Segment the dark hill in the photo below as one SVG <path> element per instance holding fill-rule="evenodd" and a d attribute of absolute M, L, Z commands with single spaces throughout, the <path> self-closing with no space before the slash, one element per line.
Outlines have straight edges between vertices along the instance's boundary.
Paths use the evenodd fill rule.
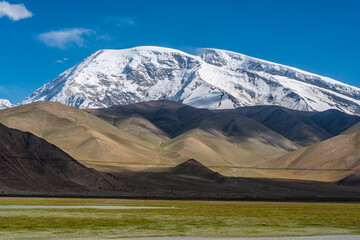
<path fill-rule="evenodd" d="M 105 120 L 115 125 L 117 121 L 120 121 L 124 118 L 132 116 L 140 116 L 151 122 L 170 136 L 175 137 L 186 131 L 199 126 L 199 122 L 206 117 L 213 115 L 213 112 L 207 109 L 200 109 L 176 102 L 168 101 L 151 101 L 149 102 L 145 102 L 127 105 L 118 105 L 113 107 L 95 110 L 87 110 L 92 114 Z"/>
<path fill-rule="evenodd" d="M 134 175 L 127 175 L 126 179 L 137 179 L 133 182 L 140 181 L 146 182 L 146 186 L 153 185 L 150 188 L 146 187 L 146 194 L 159 197 L 192 198 L 207 198 L 230 199 L 275 199 L 279 200 L 283 199 L 321 200 L 340 199 L 344 200 L 349 199 L 360 199 L 360 189 L 352 186 L 340 186 L 337 184 L 312 181 L 285 180 L 275 179 L 243 178 L 227 177 L 213 171 L 194 159 L 191 159 L 167 171 L 155 172 L 132 173 Z"/>
<path fill-rule="evenodd" d="M 349 115 L 334 109 L 321 112 L 306 112 L 293 110 L 277 106 L 256 106 L 254 107 L 244 107 L 233 110 L 226 110 L 226 111 L 236 112 L 241 115 L 255 120 L 280 134 L 290 140 L 302 146 L 307 146 L 330 138 L 338 135 L 347 129 L 353 126 L 360 121 L 360 116 Z"/>
<path fill-rule="evenodd" d="M 216 172 L 211 170 L 199 162 L 194 159 L 190 159 L 180 164 L 174 168 L 173 168 L 172 172 L 176 174 L 183 175 L 191 176 L 200 178 L 205 179 L 210 181 L 214 181 L 220 183 L 226 181 L 226 178 L 220 174 Z"/>
<path fill-rule="evenodd" d="M 225 177 L 209 169 L 197 161 L 192 159 L 166 171 L 128 172 L 117 173 L 113 175 L 96 171 L 85 167 L 55 146 L 31 134 L 7 128 L 0 124 L 1 139 L 0 144 L 0 195 L 30 195 L 75 196 L 131 197 L 205 199 L 299 199 L 317 200 L 336 199 L 360 199 L 360 189 L 355 187 L 339 186 L 335 184 L 317 182 L 263 179 L 239 178 L 233 178 Z"/>
<path fill-rule="evenodd" d="M 297 149 L 297 146 L 269 128 L 249 118 L 237 113 L 235 110 L 223 111 L 211 111 L 207 109 L 200 109 L 196 108 L 176 102 L 168 101 L 153 101 L 127 105 L 120 105 L 104 109 L 86 110 L 90 113 L 100 118 L 105 120 L 115 126 L 125 118 L 136 116 L 141 116 L 149 121 L 173 138 L 193 129 L 201 129 L 206 131 L 215 130 L 220 132 L 230 138 L 231 140 L 241 144 L 245 138 L 254 138 L 269 145 L 275 146 L 280 149 L 289 151 Z"/>
<path fill-rule="evenodd" d="M 357 170 L 359 171 L 355 173 L 348 176 L 344 178 L 339 181 L 338 182 L 339 185 L 344 186 L 356 186 L 360 187 L 360 170 Z"/>
<path fill-rule="evenodd" d="M 172 137 L 176 137 L 180 134 L 207 122 L 207 127 L 218 127 L 225 129 L 227 125 L 234 121 L 241 122 L 246 127 L 256 127 L 250 120 L 254 120 L 288 139 L 302 146 L 307 146 L 330 138 L 338 135 L 353 126 L 360 121 L 360 116 L 350 115 L 333 109 L 322 112 L 308 112 L 293 110 L 278 106 L 264 106 L 242 107 L 236 109 L 211 111 L 207 109 L 199 109 L 179 103 L 170 101 L 152 101 L 135 104 L 114 106 L 106 109 L 93 110 L 89 110 L 89 112 L 115 125 L 117 121 L 130 116 L 138 115 L 148 120 Z M 214 118 L 223 119 L 223 124 L 219 126 L 219 120 L 214 121 Z"/>
<path fill-rule="evenodd" d="M 0 187 L 2 194 L 20 192 L 26 193 L 59 194 L 79 194 L 90 191 L 96 191 L 103 188 L 112 189 L 113 187 L 103 174 L 92 169 L 87 168 L 72 158 L 62 150 L 40 138 L 30 133 L 8 128 L 1 124 L 0 125 Z"/>

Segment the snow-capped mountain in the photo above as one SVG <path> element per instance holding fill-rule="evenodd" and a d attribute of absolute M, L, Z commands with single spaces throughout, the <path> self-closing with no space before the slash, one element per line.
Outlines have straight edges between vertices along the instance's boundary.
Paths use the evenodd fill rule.
<path fill-rule="evenodd" d="M 53 101 L 63 103 L 76 108 L 98 108 L 107 107 L 119 104 L 126 104 L 154 100 L 174 100 L 197 107 L 202 107 L 212 109 L 227 109 L 242 106 L 265 105 L 278 105 L 297 110 L 314 111 L 320 111 L 332 108 L 338 109 L 344 112 L 360 115 L 360 89 L 342 83 L 329 78 L 310 73 L 294 68 L 254 58 L 241 54 L 224 50 L 210 49 L 202 49 L 197 56 L 188 54 L 178 50 L 158 47 L 137 47 L 123 50 L 100 50 L 90 56 L 77 65 L 61 74 L 56 79 L 37 90 L 21 103 L 23 104 L 38 101 Z"/>
<path fill-rule="evenodd" d="M 2 109 L 9 108 L 13 106 L 10 102 L 9 100 L 5 99 L 0 99 L 0 109 Z"/>

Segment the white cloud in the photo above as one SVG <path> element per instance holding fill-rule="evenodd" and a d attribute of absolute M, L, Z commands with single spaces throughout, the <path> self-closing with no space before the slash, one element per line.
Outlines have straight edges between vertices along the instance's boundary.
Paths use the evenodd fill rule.
<path fill-rule="evenodd" d="M 21 19 L 28 18 L 32 17 L 33 15 L 25 6 L 24 4 L 11 4 L 5 1 L 1 1 L 0 4 L 0 18 L 5 16 L 9 17 L 12 21 L 17 21 Z"/>
<path fill-rule="evenodd" d="M 95 39 L 99 40 L 103 40 L 108 41 L 114 39 L 108 34 L 102 34 L 104 35 L 97 36 L 97 38 Z"/>
<path fill-rule="evenodd" d="M 69 60 L 68 58 L 63 58 L 56 61 L 58 63 L 63 63 Z"/>
<path fill-rule="evenodd" d="M 88 36 L 94 32 L 90 29 L 78 28 L 70 28 L 72 29 L 67 29 L 56 31 L 52 31 L 45 33 L 43 33 L 39 35 L 39 39 L 49 46 L 63 49 L 67 48 L 67 47 L 75 45 L 79 47 L 83 47 L 85 42 L 85 37 Z"/>

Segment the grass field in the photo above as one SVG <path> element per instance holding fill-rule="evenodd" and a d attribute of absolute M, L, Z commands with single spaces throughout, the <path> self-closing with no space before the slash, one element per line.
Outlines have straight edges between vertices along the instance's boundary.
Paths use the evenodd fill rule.
<path fill-rule="evenodd" d="M 0 239 L 62 238 L 111 238 L 134 237 L 169 236 L 216 237 L 246 237 L 279 236 L 332 235 L 360 234 L 360 203 L 294 203 L 272 202 L 231 202 L 209 201 L 181 201 L 159 200 L 127 200 L 105 199 L 75 199 L 53 198 L 0 198 L 0 205 L 90 205 L 149 206 L 174 207 L 161 209 L 123 209 L 119 210 L 93 209 L 29 209 L 25 210 L 15 209 L 0 209 Z"/>

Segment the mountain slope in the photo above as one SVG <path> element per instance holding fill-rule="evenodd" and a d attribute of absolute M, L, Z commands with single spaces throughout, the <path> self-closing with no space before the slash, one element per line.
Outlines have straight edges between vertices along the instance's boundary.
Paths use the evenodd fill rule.
<path fill-rule="evenodd" d="M 354 134 L 340 135 L 319 143 L 295 151 L 257 166 L 259 175 L 272 178 L 281 178 L 310 180 L 323 181 L 336 181 L 360 171 L 360 133 L 352 133 Z"/>
<path fill-rule="evenodd" d="M 38 101 L 54 101 L 78 108 L 102 108 L 122 104 L 127 104 L 153 100 L 173 100 L 197 107 L 213 109 L 229 109 L 241 106 L 270 105 L 277 105 L 293 109 L 305 111 L 323 111 L 329 109 L 337 109 L 344 112 L 354 114 L 360 114 L 360 89 L 342 83 L 334 80 L 289 67 L 261 60 L 236 53 L 223 50 L 211 49 L 204 49 L 196 56 L 172 49 L 156 47 L 138 47 L 124 50 L 101 50 L 93 54 L 77 65 L 61 74 L 53 81 L 38 89 L 25 100 L 23 104 Z"/>
<path fill-rule="evenodd" d="M 360 188 L 344 186 L 340 187 L 333 183 L 263 179 L 235 178 L 226 177 L 209 169 L 198 161 L 192 159 L 166 171 L 123 172 L 114 174 L 103 173 L 86 167 L 75 160 L 59 148 L 32 134 L 8 128 L 0 124 L 0 195 L 18 194 L 22 195 L 81 196 L 92 196 L 172 198 L 183 198 L 250 199 L 307 199 L 311 200 L 322 199 L 360 199 Z M 73 109 L 54 103 L 39 103 L 6 110 L 6 112 L 16 111 L 27 123 L 31 118 L 25 107 L 40 108 L 34 113 L 41 115 L 37 120 L 44 118 L 54 127 L 53 131 L 57 131 L 60 126 L 56 121 L 50 121 L 49 111 L 56 112 L 65 118 L 57 121 L 64 123 L 71 120 L 79 124 L 85 124 L 85 121 L 78 112 L 82 112 L 88 121 L 87 126 L 91 125 L 92 117 L 80 110 Z M 342 180 L 337 184 L 344 185 L 358 185 L 358 177 L 354 175 L 349 179 Z M 66 113 L 73 116 L 65 120 Z M 39 114 L 42 111 L 48 111 L 48 114 Z M 76 139 L 70 134 L 74 142 L 76 146 Z M 12 120 L 16 120 L 16 116 L 12 116 Z M 101 123 L 100 119 L 96 123 Z M 116 128 L 112 130 L 116 133 Z"/>
<path fill-rule="evenodd" d="M 354 125 L 350 128 L 344 131 L 342 134 L 346 134 L 344 135 L 348 134 L 359 133 L 360 131 L 360 123 L 358 123 Z"/>
<path fill-rule="evenodd" d="M 12 193 L 55 194 L 85 194 L 90 191 L 97 191 L 100 187 L 110 189 L 114 187 L 108 179 L 106 175 L 91 169 L 87 168 L 76 161 L 60 149 L 42 139 L 31 134 L 8 128 L 0 123 L 0 188 L 2 194 Z"/>
<path fill-rule="evenodd" d="M 62 104 L 49 102 L 39 102 L 32 104 L 24 105 L 0 111 L 0 122 L 9 127 L 27 131 L 45 139 L 49 142 L 61 148 L 74 158 L 79 161 L 89 166 L 98 167 L 104 165 L 111 165 L 132 163 L 147 164 L 157 164 L 160 160 L 157 155 L 156 150 L 158 146 L 154 142 L 148 141 L 144 141 L 133 136 L 84 111 L 72 108 Z"/>
<path fill-rule="evenodd" d="M 360 121 L 360 116 L 349 115 L 334 109 L 321 112 L 308 112 L 298 111 L 276 106 L 257 106 L 255 107 L 244 107 L 233 110 L 225 110 L 228 111 L 233 111 L 247 117 L 255 120 L 275 131 L 290 140 L 302 146 L 307 146 L 327 139 L 338 135 L 347 129 L 353 126 Z"/>
<path fill-rule="evenodd" d="M 216 114 L 206 109 L 198 109 L 175 102 L 153 102 L 122 106 L 117 106 L 108 109 L 92 110 L 79 110 L 62 104 L 51 102 L 37 102 L 0 111 L 0 122 L 9 127 L 31 132 L 57 146 L 82 163 L 100 170 L 117 171 L 124 168 L 128 168 L 140 170 L 155 167 L 165 167 L 174 166 L 193 157 L 197 157 L 202 164 L 212 167 L 219 166 L 227 168 L 233 166 L 244 165 L 248 166 L 260 163 L 282 155 L 297 148 L 295 144 L 273 131 L 254 121 L 245 117 L 231 114 Z"/>
<path fill-rule="evenodd" d="M 231 112 L 216 112 L 205 109 L 199 109 L 176 102 L 166 101 L 155 101 L 128 105 L 120 105 L 104 109 L 90 110 L 86 110 L 90 113 L 127 132 L 127 130 L 117 123 L 136 117 L 144 119 L 152 124 L 154 129 L 161 133 L 162 136 L 168 136 L 169 140 L 163 140 L 160 145 L 160 151 L 162 156 L 169 158 L 176 163 L 180 163 L 190 158 L 195 158 L 202 163 L 209 167 L 224 166 L 248 166 L 263 162 L 282 155 L 298 148 L 298 146 L 277 133 L 253 120 Z"/>
<path fill-rule="evenodd" d="M 0 109 L 2 109 L 9 108 L 13 106 L 10 102 L 9 100 L 5 99 L 0 99 Z"/>
<path fill-rule="evenodd" d="M 115 106 L 106 109 L 80 110 L 57 103 L 41 102 L 0 110 L 0 122 L 11 127 L 34 133 L 59 147 L 84 164 L 100 170 L 117 171 L 125 168 L 135 169 L 164 168 L 177 165 L 191 158 L 195 158 L 202 164 L 224 175 L 233 176 L 287 178 L 329 181 L 335 181 L 347 176 L 357 169 L 357 140 L 351 135 L 341 135 L 305 148 L 297 150 L 298 146 L 278 133 L 260 123 L 268 124 L 276 122 L 272 115 L 279 110 L 284 111 L 287 115 L 275 114 L 284 120 L 279 122 L 297 136 L 306 133 L 319 133 L 334 134 L 333 126 L 343 127 L 356 118 L 336 111 L 320 113 L 300 113 L 276 107 L 266 107 L 260 111 L 264 107 L 245 108 L 246 112 L 239 114 L 240 109 L 221 111 L 213 111 L 206 109 L 199 109 L 176 102 L 164 101 L 156 101 L 136 104 Z M 250 115 L 256 120 L 249 119 L 241 114 Z M 337 120 L 345 124 L 341 126 Z M 246 169 L 253 166 L 256 169 Z M 271 125 L 275 130 L 276 125 Z"/>

